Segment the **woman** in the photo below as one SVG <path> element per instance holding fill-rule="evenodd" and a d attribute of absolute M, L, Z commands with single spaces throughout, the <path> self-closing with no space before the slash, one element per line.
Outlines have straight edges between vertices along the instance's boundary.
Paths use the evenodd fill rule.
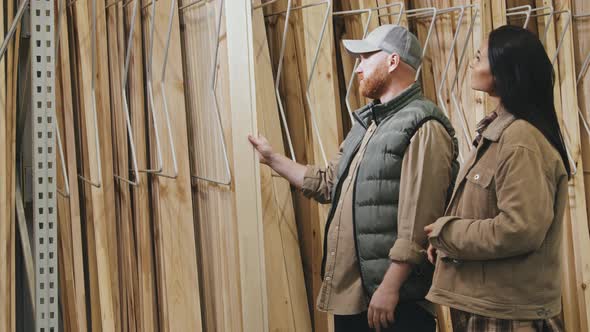
<path fill-rule="evenodd" d="M 470 66 L 472 73 L 472 88 L 487 93 L 498 100 L 499 107 L 478 125 L 478 134 L 474 142 L 476 148 L 461 169 L 445 216 L 425 228 L 430 244 L 428 255 L 432 263 L 436 257 L 436 267 L 432 286 L 426 299 L 450 307 L 455 332 L 468 331 L 563 331 L 558 316 L 561 311 L 560 253 L 563 216 L 567 197 L 567 186 L 570 169 L 563 137 L 559 127 L 554 105 L 553 86 L 553 67 L 539 39 L 527 30 L 512 26 L 504 26 L 492 31 Z"/>

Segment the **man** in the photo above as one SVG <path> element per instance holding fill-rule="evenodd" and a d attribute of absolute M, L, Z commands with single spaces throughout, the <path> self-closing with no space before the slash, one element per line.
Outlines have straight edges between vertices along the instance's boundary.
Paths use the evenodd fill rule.
<path fill-rule="evenodd" d="M 322 203 L 332 203 L 326 227 L 322 273 L 323 282 L 317 302 L 318 310 L 334 313 L 335 332 L 354 331 L 436 331 L 435 322 L 424 298 L 431 284 L 433 268 L 428 263 L 425 253 L 427 238 L 423 228 L 443 215 L 448 194 L 458 169 L 456 158 L 458 150 L 453 128 L 449 121 L 435 105 L 422 96 L 420 85 L 415 82 L 416 71 L 421 62 L 421 47 L 416 37 L 402 26 L 384 25 L 372 31 L 364 40 L 345 40 L 344 45 L 349 53 L 361 59 L 357 70 L 361 94 L 375 100 L 354 113 L 355 122 L 334 160 L 325 168 L 302 165 L 274 152 L 265 137 L 248 137 L 259 154 L 261 162 L 269 166 L 308 196 Z"/>

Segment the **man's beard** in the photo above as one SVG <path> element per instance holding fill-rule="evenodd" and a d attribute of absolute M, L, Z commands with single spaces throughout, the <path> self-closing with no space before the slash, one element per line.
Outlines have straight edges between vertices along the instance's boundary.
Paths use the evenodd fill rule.
<path fill-rule="evenodd" d="M 374 99 L 378 99 L 381 95 L 384 89 L 386 82 L 387 76 L 384 71 L 374 71 L 371 75 L 366 77 L 363 76 L 359 76 L 360 81 L 359 84 L 359 90 L 362 95 L 367 98 Z"/>

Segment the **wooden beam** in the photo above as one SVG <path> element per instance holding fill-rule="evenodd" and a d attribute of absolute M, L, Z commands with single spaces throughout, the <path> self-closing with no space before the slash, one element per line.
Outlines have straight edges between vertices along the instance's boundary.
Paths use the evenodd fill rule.
<path fill-rule="evenodd" d="M 236 213 L 239 219 L 237 228 L 239 245 L 242 312 L 243 330 L 248 331 L 267 331 L 269 327 L 268 322 L 268 314 L 264 254 L 264 243 L 261 200 L 260 175 L 259 163 L 254 150 L 247 140 L 247 134 L 257 133 L 256 92 L 254 64 L 252 5 L 250 0 L 225 2 L 225 10 L 227 22 L 227 42 L 230 96 L 232 115 L 231 122 L 233 131 L 232 140 L 234 148 L 234 169 L 240 169 L 234 176 L 234 182 L 236 202 Z"/>

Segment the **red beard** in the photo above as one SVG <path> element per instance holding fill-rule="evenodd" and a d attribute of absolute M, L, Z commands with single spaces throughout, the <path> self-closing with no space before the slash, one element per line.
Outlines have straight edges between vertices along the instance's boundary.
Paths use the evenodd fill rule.
<path fill-rule="evenodd" d="M 363 75 L 359 75 L 359 90 L 362 95 L 367 98 L 374 99 L 378 99 L 382 93 L 385 85 L 386 85 L 386 75 L 384 72 L 376 71 L 367 77 Z"/>

